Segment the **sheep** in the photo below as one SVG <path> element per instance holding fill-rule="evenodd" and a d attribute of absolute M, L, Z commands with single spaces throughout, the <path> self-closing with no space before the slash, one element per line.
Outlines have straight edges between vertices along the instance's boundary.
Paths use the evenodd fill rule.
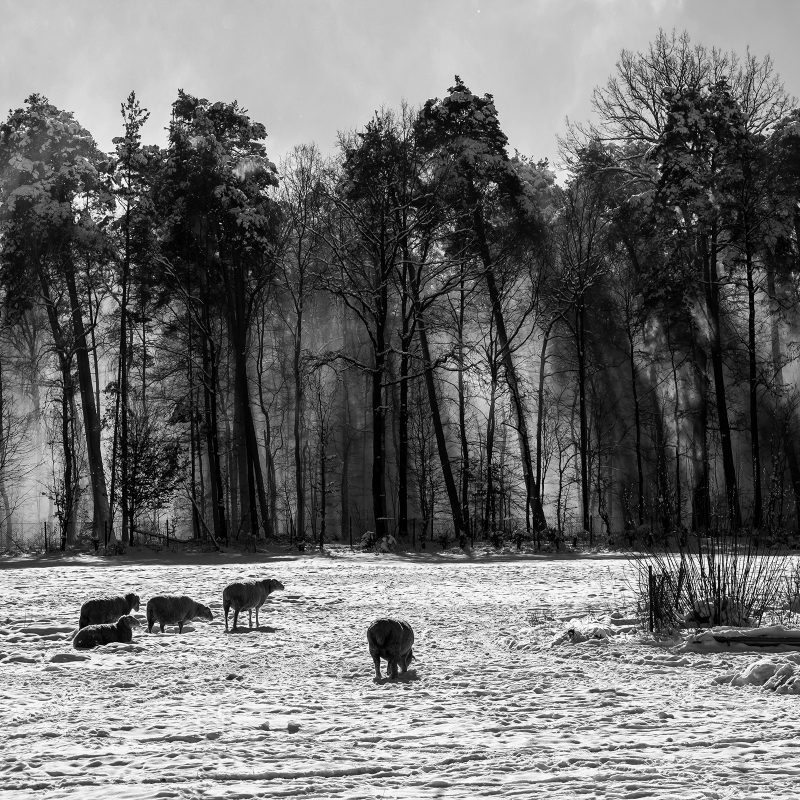
<path fill-rule="evenodd" d="M 114 623 L 122 616 L 127 615 L 134 611 L 138 611 L 140 607 L 140 597 L 132 592 L 123 596 L 96 598 L 84 602 L 81 608 L 79 622 L 79 628 L 83 628 L 89 625 L 93 625 L 109 623 Z"/>
<path fill-rule="evenodd" d="M 387 672 L 393 680 L 397 677 L 399 664 L 402 673 L 406 672 L 413 657 L 412 646 L 414 642 L 414 634 L 412 628 L 406 621 L 385 618 L 374 621 L 368 628 L 367 635 L 369 650 L 374 662 L 376 674 L 376 680 L 380 681 L 381 677 L 380 668 L 380 658 L 387 660 Z"/>
<path fill-rule="evenodd" d="M 126 615 L 120 617 L 116 623 L 110 624 L 92 624 L 79 629 L 73 641 L 73 648 L 78 649 L 90 649 L 97 646 L 118 642 L 127 643 L 132 642 L 132 628 L 140 625 L 139 621 L 134 616 Z"/>
<path fill-rule="evenodd" d="M 248 609 L 249 621 L 249 628 L 252 628 L 252 608 L 256 613 L 256 628 L 259 624 L 258 610 L 273 591 L 284 589 L 284 585 L 277 579 L 266 579 L 259 581 L 229 584 L 223 591 L 223 602 L 225 617 L 225 628 L 228 632 L 228 616 L 230 608 L 234 609 L 233 626 L 233 631 L 236 632 L 239 612 Z"/>
<path fill-rule="evenodd" d="M 211 610 L 206 606 L 193 600 L 187 596 L 173 596 L 163 595 L 149 598 L 146 609 L 148 632 L 152 632 L 153 625 L 158 621 L 162 634 L 166 624 L 177 625 L 181 634 L 184 623 L 197 618 L 209 620 L 214 619 Z"/>

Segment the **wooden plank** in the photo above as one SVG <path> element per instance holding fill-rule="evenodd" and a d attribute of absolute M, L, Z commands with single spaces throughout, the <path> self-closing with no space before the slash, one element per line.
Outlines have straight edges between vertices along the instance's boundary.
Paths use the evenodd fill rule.
<path fill-rule="evenodd" d="M 782 645 L 796 648 L 800 648 L 800 636 L 792 637 L 751 636 L 753 637 L 735 635 L 729 636 L 724 635 L 712 634 L 714 639 L 719 643 L 732 644 L 742 644 L 757 647 L 778 646 Z"/>

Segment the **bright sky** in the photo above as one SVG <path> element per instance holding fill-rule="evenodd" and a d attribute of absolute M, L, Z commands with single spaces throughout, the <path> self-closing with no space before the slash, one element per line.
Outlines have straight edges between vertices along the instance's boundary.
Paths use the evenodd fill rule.
<path fill-rule="evenodd" d="M 591 89 L 608 80 L 621 49 L 642 50 L 663 29 L 687 30 L 694 41 L 744 54 L 748 45 L 756 56 L 770 54 L 790 93 L 800 96 L 800 3 L 795 0 L 391 0 L 67 0 L 0 0 L 0 109 L 18 108 L 32 91 L 44 94 L 57 106 L 72 111 L 105 150 L 121 129 L 120 104 L 133 88 L 152 115 L 144 134 L 145 141 L 161 143 L 178 88 L 212 100 L 237 100 L 268 129 L 268 152 L 275 161 L 297 144 L 314 141 L 326 152 L 335 146 L 337 131 L 361 127 L 380 106 L 397 107 L 403 98 L 414 106 L 445 93 L 457 72 L 475 93 L 492 92 L 511 147 L 535 158 L 557 156 L 556 136 L 564 131 L 566 116 L 575 121 L 589 118 Z"/>

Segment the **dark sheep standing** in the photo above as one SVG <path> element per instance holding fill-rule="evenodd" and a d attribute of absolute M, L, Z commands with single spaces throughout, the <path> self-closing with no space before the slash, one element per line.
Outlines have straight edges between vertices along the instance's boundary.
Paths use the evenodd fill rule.
<path fill-rule="evenodd" d="M 256 615 L 256 628 L 259 624 L 258 611 L 272 591 L 284 590 L 284 585 L 277 579 L 266 579 L 260 581 L 236 583 L 229 584 L 223 591 L 223 602 L 225 617 L 225 629 L 228 630 L 228 616 L 230 608 L 234 609 L 233 626 L 233 631 L 236 631 L 239 612 L 248 609 L 249 619 L 249 628 L 252 628 L 252 610 L 255 609 Z"/>
<path fill-rule="evenodd" d="M 187 596 L 165 596 L 152 597 L 148 602 L 146 609 L 148 632 L 152 632 L 153 625 L 158 621 L 162 634 L 166 624 L 177 625 L 181 634 L 184 623 L 196 619 L 213 620 L 212 611 L 206 606 L 193 600 Z"/>
<path fill-rule="evenodd" d="M 402 673 L 406 672 L 411 661 L 414 657 L 412 648 L 414 641 L 414 634 L 410 625 L 403 620 L 383 618 L 375 621 L 368 627 L 367 636 L 369 650 L 374 662 L 376 673 L 376 680 L 381 680 L 380 665 L 380 658 L 387 660 L 387 672 L 394 680 L 398 675 L 398 664 Z"/>
<path fill-rule="evenodd" d="M 127 615 L 134 611 L 138 611 L 140 607 L 140 597 L 132 592 L 123 596 L 96 598 L 84 602 L 81 608 L 79 622 L 79 628 L 83 628 L 89 625 L 95 625 L 115 622 L 122 616 Z"/>
<path fill-rule="evenodd" d="M 73 646 L 77 649 L 90 649 L 94 647 L 117 642 L 128 643 L 132 641 L 132 628 L 140 625 L 135 617 L 127 615 L 119 618 L 118 622 L 111 624 L 95 624 L 86 626 L 80 629 L 73 640 Z"/>

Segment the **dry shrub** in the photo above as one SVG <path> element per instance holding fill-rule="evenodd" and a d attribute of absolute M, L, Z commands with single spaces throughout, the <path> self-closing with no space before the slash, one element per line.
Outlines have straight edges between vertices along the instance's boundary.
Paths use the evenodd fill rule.
<path fill-rule="evenodd" d="M 780 602 L 786 590 L 786 580 L 790 557 L 786 549 L 768 545 L 762 538 L 746 530 L 734 534 L 715 533 L 707 537 L 690 536 L 673 546 L 655 543 L 642 552 L 629 554 L 636 578 L 634 589 L 640 611 L 644 616 L 651 630 L 721 626 L 758 627 L 765 612 Z"/>

